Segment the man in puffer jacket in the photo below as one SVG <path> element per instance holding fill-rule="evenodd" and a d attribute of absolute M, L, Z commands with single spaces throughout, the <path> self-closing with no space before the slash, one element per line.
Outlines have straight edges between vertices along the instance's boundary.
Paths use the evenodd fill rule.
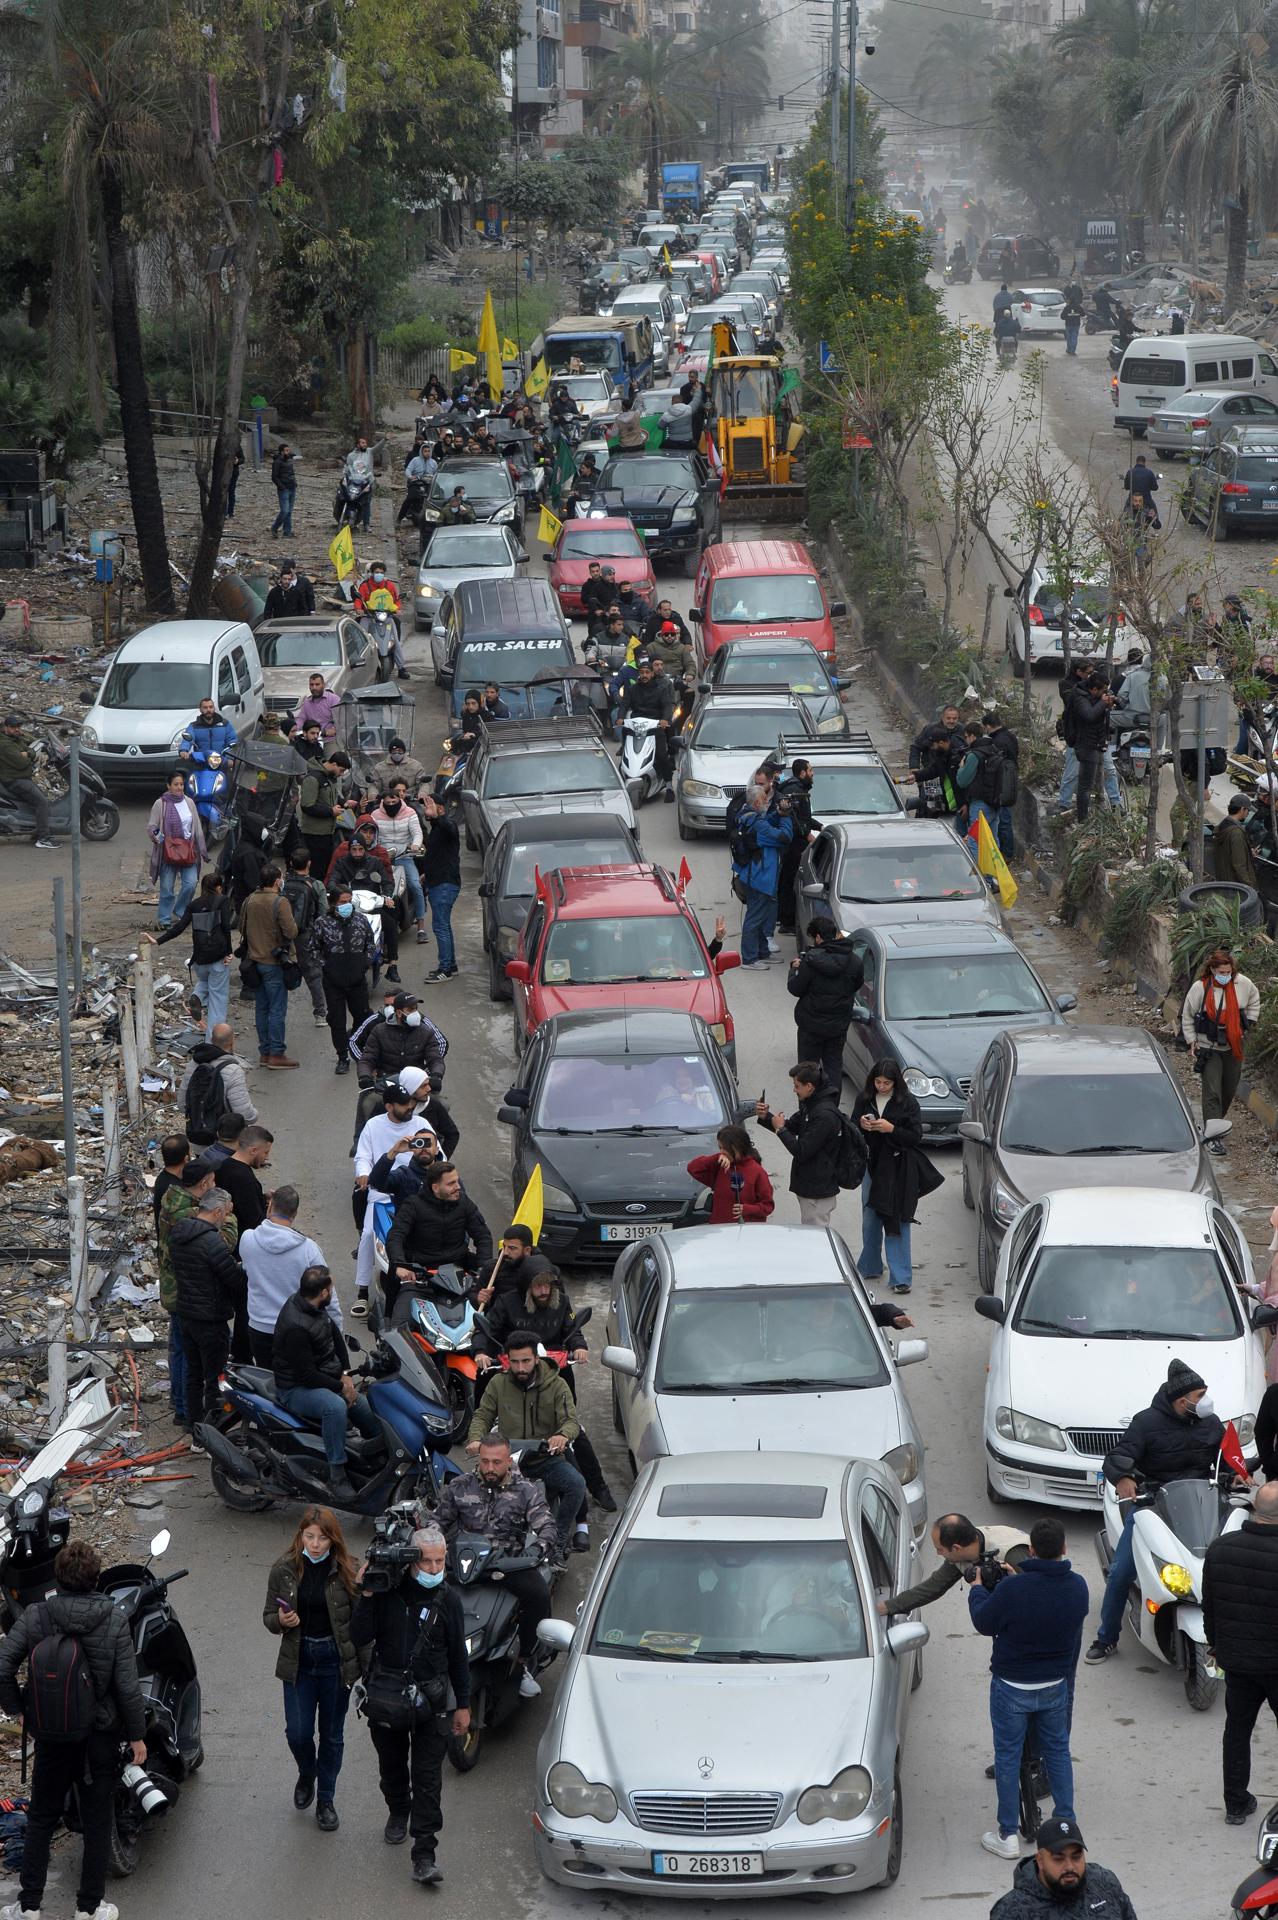
<path fill-rule="evenodd" d="M 1036 1855 L 1021 1860 L 1015 1870 L 1012 1889 L 991 1908 L 990 1920 L 1077 1920 L 1136 1920 L 1135 1910 L 1114 1872 L 1088 1862 L 1083 1838 L 1075 1821 L 1055 1818 L 1043 1822 L 1036 1833 Z"/>
<path fill-rule="evenodd" d="M 745 800 L 730 831 L 734 878 L 740 888 L 745 908 L 741 937 L 742 966 L 754 969 L 767 968 L 771 946 L 771 933 L 776 924 L 781 857 L 792 837 L 793 825 L 787 806 L 773 806 L 767 789 L 756 785 L 747 789 Z"/>
<path fill-rule="evenodd" d="M 146 1764 L 145 1712 L 127 1614 L 97 1589 L 103 1567 L 99 1554 L 88 1542 L 76 1538 L 61 1549 L 53 1564 L 57 1592 L 24 1610 L 0 1645 L 0 1706 L 8 1716 L 21 1717 L 27 1709 L 16 1675 L 36 1647 L 54 1631 L 73 1635 L 79 1641 L 92 1683 L 95 1700 L 92 1731 L 84 1739 L 43 1739 L 33 1726 L 35 1757 L 20 1876 L 20 1901 L 3 1911 L 8 1915 L 23 1913 L 38 1920 L 53 1836 L 60 1824 L 70 1786 L 78 1784 L 78 1809 L 84 1844 L 75 1912 L 78 1920 L 90 1920 L 118 1912 L 104 1901 L 114 1798 L 120 1770 L 120 1742 L 129 1742 L 133 1764 Z"/>
<path fill-rule="evenodd" d="M 1223 1747 L 1223 1797 L 1227 1824 L 1243 1825 L 1258 1805 L 1249 1788 L 1252 1732 L 1263 1704 L 1278 1708 L 1278 1485 L 1268 1482 L 1255 1494 L 1252 1513 L 1238 1529 L 1212 1540 L 1205 1555 L 1202 1592 L 1204 1626 L 1208 1643 L 1226 1677 Z"/>
<path fill-rule="evenodd" d="M 856 1001 L 864 976 L 862 964 L 850 940 L 840 936 L 835 922 L 825 916 L 815 916 L 808 925 L 809 950 L 792 961 L 786 987 L 796 1000 L 795 1015 L 799 1058 L 819 1060 L 828 1085 L 838 1089 L 842 1084 L 844 1048 Z"/>
<path fill-rule="evenodd" d="M 230 1347 L 229 1320 L 245 1299 L 245 1276 L 237 1256 L 227 1246 L 221 1230 L 226 1216 L 232 1209 L 232 1195 L 216 1185 L 203 1195 L 196 1209 L 174 1223 L 169 1232 L 169 1252 L 176 1283 L 177 1314 L 181 1325 L 186 1373 L 188 1415 L 193 1425 L 202 1422 L 217 1400 L 219 1377 L 228 1359 Z"/>
<path fill-rule="evenodd" d="M 801 1061 L 789 1072 L 797 1103 L 790 1118 L 769 1109 L 762 1097 L 755 1108 L 759 1123 L 773 1131 L 793 1160 L 789 1189 L 798 1198 L 801 1224 L 829 1226 L 838 1200 L 842 1128 L 838 1105 L 838 1087 L 827 1084 L 817 1062 Z"/>

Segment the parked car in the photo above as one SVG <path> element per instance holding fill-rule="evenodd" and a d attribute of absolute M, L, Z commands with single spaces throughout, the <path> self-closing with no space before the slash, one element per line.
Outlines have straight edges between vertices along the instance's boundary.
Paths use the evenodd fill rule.
<path fill-rule="evenodd" d="M 373 681 L 377 663 L 374 645 L 357 621 L 346 614 L 323 612 L 317 614 L 260 622 L 253 632 L 262 668 L 264 705 L 270 710 L 291 715 L 308 694 L 309 678 L 314 671 L 322 672 L 328 689 L 340 694 Z"/>
<path fill-rule="evenodd" d="M 581 590 L 589 574 L 590 563 L 597 561 L 613 567 L 618 585 L 630 582 L 637 593 L 655 600 L 656 582 L 645 543 L 630 519 L 624 516 L 592 516 L 563 522 L 549 557 L 548 575 L 564 616 L 583 615 Z"/>
<path fill-rule="evenodd" d="M 484 851 L 505 820 L 535 813 L 597 810 L 615 815 L 628 829 L 635 829 L 635 817 L 628 793 L 593 715 L 566 716 L 544 719 L 515 719 L 488 724 L 466 765 L 461 796 L 468 848 Z"/>
<path fill-rule="evenodd" d="M 790 735 L 801 742 L 816 738 L 815 728 L 801 699 L 779 688 L 736 697 L 708 697 L 696 706 L 688 732 L 681 737 L 679 762 L 675 781 L 677 826 L 680 840 L 689 841 L 704 832 L 724 830 L 728 805 L 743 794 L 751 775 L 763 760 L 777 755 L 780 741 Z"/>
<path fill-rule="evenodd" d="M 548 1619 L 539 1637 L 569 1655 L 537 1754 L 534 1829 L 538 1865 L 550 1881 L 579 1890 L 689 1899 L 843 1894 L 896 1880 L 903 1850 L 902 1753 L 908 1707 L 929 1629 L 919 1620 L 890 1621 L 877 1613 L 876 1601 L 915 1577 L 911 1532 L 900 1487 L 877 1460 L 751 1450 L 662 1458 L 644 1466 L 574 1620 Z"/>
<path fill-rule="evenodd" d="M 983 1290 L 990 1291 L 1003 1236 L 1025 1204 L 1054 1188 L 1122 1185 L 1196 1192 L 1220 1198 L 1204 1141 L 1229 1131 L 1228 1123 L 1216 1119 L 1200 1128 L 1157 1041 L 1141 1027 L 1054 1026 L 1005 1032 L 993 1041 L 974 1078 L 962 1123 L 964 1200 L 978 1215 L 978 1272 Z"/>
<path fill-rule="evenodd" d="M 1024 612 L 1028 603 L 1029 623 L 1029 654 L 1031 669 L 1046 661 L 1064 664 L 1064 600 L 1058 585 L 1037 562 L 1024 574 L 1018 587 L 1003 589 L 1008 602 L 1005 631 L 1005 645 L 1013 674 L 1023 678 L 1025 657 Z M 1109 580 L 1096 576 L 1075 582 L 1069 619 L 1071 654 L 1101 653 L 1108 647 L 1108 627 L 1112 611 L 1115 627 L 1114 658 L 1124 657 L 1129 648 L 1146 645 L 1142 637 L 1127 625 L 1125 611 L 1113 605 L 1113 591 Z"/>
<path fill-rule="evenodd" d="M 882 926 L 864 925 L 850 933 L 865 974 L 844 1052 L 845 1068 L 856 1087 L 863 1085 L 875 1060 L 894 1056 L 904 1071 L 907 1087 L 921 1103 L 923 1131 L 933 1142 L 956 1141 L 974 1076 L 994 1034 L 1009 1028 L 1063 1023 L 1063 1015 L 1078 1003 L 1073 993 L 1052 996 L 1007 933 L 994 925 L 936 920 Z"/>
<path fill-rule="evenodd" d="M 880 1458 L 901 1483 L 914 1532 L 921 1535 L 926 1521 L 923 1442 L 896 1369 L 927 1358 L 927 1341 L 906 1337 L 894 1340 L 875 1324 L 849 1247 L 834 1230 L 770 1223 L 704 1227 L 675 1235 L 659 1234 L 621 1255 L 614 1270 L 602 1362 L 610 1372 L 614 1423 L 636 1464 L 662 1456 L 750 1446 L 798 1452 L 823 1451 L 832 1432 L 857 1456 Z"/>
<path fill-rule="evenodd" d="M 1278 527 L 1278 430 L 1258 427 L 1248 430 L 1245 440 L 1226 439 L 1206 452 L 1201 460 L 1191 467 L 1184 497 L 1184 515 L 1188 524 L 1200 523 L 1213 540 L 1224 541 L 1235 531 Z"/>
<path fill-rule="evenodd" d="M 867 806 L 855 817 L 829 820 L 829 802 L 819 793 L 820 776 L 814 779 L 811 800 L 814 817 L 823 820 L 823 830 L 804 852 L 798 869 L 796 922 L 800 950 L 807 944 L 807 928 L 814 914 L 833 920 L 841 931 L 924 920 L 934 924 L 975 921 L 1001 926 L 1001 910 L 986 878 L 978 870 L 970 839 L 957 835 L 945 820 L 915 820 L 899 811 L 880 817 L 863 817 L 874 810 Z M 878 797 L 873 778 L 889 779 L 875 754 L 876 769 L 855 775 L 855 787 L 869 788 L 869 797 Z"/>
<path fill-rule="evenodd" d="M 710 1203 L 710 1190 L 696 1185 L 686 1171 L 687 1160 L 714 1150 L 718 1128 L 753 1114 L 755 1104 L 740 1097 L 720 1044 L 700 1017 L 673 1008 L 614 1007 L 560 1014 L 543 1022 L 533 1034 L 497 1118 L 512 1128 L 512 1193 L 517 1203 L 535 1166 L 541 1167 L 545 1213 L 538 1247 L 555 1265 L 600 1263 L 622 1245 L 664 1228 L 704 1224 Z"/>
<path fill-rule="evenodd" d="M 85 762 L 109 785 L 142 785 L 157 793 L 168 776 L 180 769 L 177 747 L 202 698 L 210 697 L 241 736 L 253 733 L 264 711 L 264 674 L 253 633 L 242 621 L 219 619 L 162 621 L 126 638 L 114 653 L 80 731 Z"/>
<path fill-rule="evenodd" d="M 976 271 L 983 280 L 1001 281 L 1006 279 L 1010 285 L 1015 281 L 1033 281 L 1054 276 L 1060 271 L 1060 260 L 1057 252 L 1046 240 L 1030 235 L 996 235 L 987 240 L 977 256 Z M 1012 262 L 1010 273 L 1006 268 L 1005 253 L 1009 248 Z"/>
<path fill-rule="evenodd" d="M 815 648 L 803 639 L 784 637 L 778 639 L 744 636 L 718 649 L 706 663 L 699 689 L 704 694 L 732 694 L 742 696 L 780 689 L 796 694 L 807 709 L 819 737 L 831 739 L 848 738 L 850 729 L 839 698 L 838 683 Z"/>
<path fill-rule="evenodd" d="M 505 973 L 505 962 L 513 957 L 536 889 L 536 878 L 562 867 L 626 867 L 643 861 L 637 832 L 614 814 L 599 812 L 559 812 L 517 816 L 501 825 L 487 848 L 478 891 L 482 904 L 482 941 L 489 960 L 489 996 L 493 1000 L 511 999 L 512 987 Z"/>
<path fill-rule="evenodd" d="M 514 580 L 529 557 L 511 525 L 478 524 L 432 527 L 420 565 L 414 603 L 414 621 L 417 628 L 433 629 L 437 624 L 444 600 L 465 580 Z M 437 684 L 446 659 L 443 630 L 432 637 L 432 662 Z"/>
<path fill-rule="evenodd" d="M 1206 389 L 1192 390 L 1177 396 L 1149 416 L 1148 441 L 1152 451 L 1170 458 L 1183 454 L 1192 459 L 1218 444 L 1225 433 L 1235 425 L 1268 425 L 1278 438 L 1278 403 L 1257 392 Z"/>
<path fill-rule="evenodd" d="M 601 475 L 597 497 L 602 505 L 627 515 L 640 531 L 651 559 L 682 558 L 688 578 L 694 578 L 702 551 L 721 537 L 720 486 L 702 455 L 694 451 L 665 449 L 655 452 L 612 454 Z"/>
<path fill-rule="evenodd" d="M 1242 1290 L 1253 1280 L 1247 1244 L 1221 1204 L 1212 1195 L 1122 1186 L 1048 1191 L 1021 1210 L 1003 1245 L 992 1294 L 977 1297 L 975 1308 L 994 1323 L 985 1395 L 984 1432 L 989 1497 L 997 1504 L 1012 1500 L 1094 1511 L 1101 1506 L 1104 1456 L 1117 1444 L 1133 1413 L 1148 1405 L 1175 1357 L 1202 1375 L 1222 1420 L 1233 1421 L 1244 1450 L 1254 1455 L 1254 1418 L 1265 1386 L 1264 1353 Z"/>

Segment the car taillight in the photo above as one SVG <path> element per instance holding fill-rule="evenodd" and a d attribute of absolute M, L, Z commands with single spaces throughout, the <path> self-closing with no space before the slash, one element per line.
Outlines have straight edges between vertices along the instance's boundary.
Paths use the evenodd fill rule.
<path fill-rule="evenodd" d="M 1206 429 L 1210 423 L 1207 417 L 1196 418 L 1191 421 L 1191 428 L 1197 430 Z"/>
<path fill-rule="evenodd" d="M 1044 615 L 1041 608 L 1036 604 L 1030 604 L 1028 611 L 1028 621 L 1031 626 L 1040 626 L 1044 624 Z"/>
<path fill-rule="evenodd" d="M 1032 311 L 1032 302 L 1028 301 L 1022 301 L 1022 310 L 1028 313 Z"/>
<path fill-rule="evenodd" d="M 1116 626 L 1121 627 L 1125 625 L 1125 612 L 1121 609 L 1116 612 L 1115 621 Z"/>
<path fill-rule="evenodd" d="M 1249 488 L 1244 483 L 1231 482 L 1222 484 L 1220 490 L 1222 494 L 1234 496 L 1243 496 L 1248 494 Z"/>

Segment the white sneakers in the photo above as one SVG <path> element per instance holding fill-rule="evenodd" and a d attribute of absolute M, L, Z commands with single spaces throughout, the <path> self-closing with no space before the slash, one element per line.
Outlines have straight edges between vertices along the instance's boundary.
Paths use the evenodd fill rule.
<path fill-rule="evenodd" d="M 525 1668 L 521 1674 L 519 1685 L 519 1696 L 526 1699 L 539 1697 L 542 1691 L 541 1687 L 530 1671 Z"/>
<path fill-rule="evenodd" d="M 119 1920 L 119 1909 L 112 1903 L 103 1900 L 91 1915 L 80 1909 L 76 1909 L 75 1920 Z"/>
<path fill-rule="evenodd" d="M 1005 1836 L 997 1828 L 982 1834 L 981 1839 L 981 1846 L 990 1853 L 1007 1860 L 1019 1860 L 1022 1848 L 1019 1833 L 1014 1833 Z"/>
<path fill-rule="evenodd" d="M 41 1910 L 26 1910 L 21 1907 L 19 1900 L 0 1908 L 0 1920 L 41 1920 Z"/>

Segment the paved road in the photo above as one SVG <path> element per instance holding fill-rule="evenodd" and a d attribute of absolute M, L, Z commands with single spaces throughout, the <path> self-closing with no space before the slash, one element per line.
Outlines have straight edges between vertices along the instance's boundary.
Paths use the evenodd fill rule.
<path fill-rule="evenodd" d="M 121 1893 L 126 1920 L 207 1920 L 232 1914 L 406 1912 L 426 1896 L 409 1885 L 406 1852 L 386 1850 L 367 1731 L 352 1719 L 338 1801 L 343 1830 L 330 1840 L 290 1807 L 293 1771 L 284 1740 L 274 1650 L 259 1621 L 267 1568 L 296 1524 L 293 1511 L 245 1517 L 226 1512 L 200 1477 L 171 1503 L 172 1562 L 193 1569 L 176 1596 L 198 1652 L 206 1691 L 207 1766 L 176 1813 L 149 1837 L 140 1874 Z M 1119 1870 L 1143 1915 L 1168 1898 L 1171 1819 L 1195 1844 L 1173 1850 L 1179 1915 L 1207 1915 L 1247 1870 L 1253 1836 L 1222 1825 L 1217 1757 L 1220 1716 L 1192 1716 L 1176 1681 L 1125 1644 L 1117 1662 L 1080 1677 L 1075 1735 L 1079 1815 L 1097 1858 Z M 977 1842 L 992 1818 L 984 1649 L 969 1629 L 963 1597 L 952 1595 L 931 1612 L 925 1683 L 914 1701 L 903 1770 L 906 1828 L 904 1871 L 895 1889 L 873 1897 L 873 1913 L 897 1920 L 944 1900 L 957 1920 L 975 1920 L 1009 1884 L 1009 1867 L 985 1854 Z M 976 1290 L 972 1220 L 962 1206 L 955 1155 L 940 1155 L 948 1180 L 927 1203 L 916 1237 L 918 1271 L 913 1310 L 932 1357 L 905 1377 L 928 1448 L 929 1505 L 989 1517 L 979 1436 L 988 1328 L 971 1310 Z M 537 1702 L 492 1741 L 475 1774 L 446 1780 L 445 1899 L 468 1920 L 514 1911 L 531 1919 L 599 1913 L 598 1900 L 545 1887 L 533 1867 L 528 1820 L 531 1766 L 546 1707 Z M 290 1050 L 304 1059 L 296 1075 L 255 1075 L 262 1112 L 277 1134 L 272 1173 L 303 1191 L 302 1225 L 324 1245 L 349 1301 L 354 1237 L 348 1201 L 352 1081 L 334 1081 L 328 1037 L 299 1015 L 290 1022 Z M 510 1011 L 489 1003 L 478 944 L 473 859 L 457 915 L 463 970 L 457 981 L 424 992 L 452 1041 L 446 1092 L 464 1134 L 459 1154 L 469 1184 L 495 1228 L 509 1212 L 508 1141 L 492 1117 L 513 1065 Z M 739 1033 L 741 1085 L 780 1099 L 794 1052 L 790 1005 L 778 967 L 767 974 L 732 972 L 726 982 Z M 705 841 L 689 848 L 693 899 L 706 927 L 730 904 L 723 848 Z M 1057 990 L 1076 984 L 1070 962 L 1031 903 L 1018 922 L 1031 955 Z M 597 1367 L 585 1379 L 583 1405 L 615 1486 L 626 1484 Z M 643 816 L 644 847 L 653 858 L 679 864 L 672 809 L 659 807 Z M 860 687 L 853 718 L 893 748 L 901 738 L 876 700 Z M 420 680 L 418 744 L 425 759 L 440 728 L 438 695 Z M 1090 1518 L 1069 1524 L 1075 1562 L 1098 1592 Z M 1259 1737 L 1256 1790 L 1278 1789 L 1278 1756 L 1271 1727 Z M 559 1593 L 559 1611 L 571 1614 L 592 1563 L 579 1560 Z M 779 1150 L 769 1141 L 767 1159 L 781 1191 L 779 1218 L 795 1219 Z M 859 1247 L 858 1206 L 845 1198 L 835 1224 Z M 408 947 L 405 982 L 418 986 L 428 963 L 424 950 Z M 595 1352 L 605 1295 L 601 1277 L 577 1290 L 596 1305 Z M 687 584 L 671 580 L 672 597 L 686 609 Z M 770 1910 L 789 1920 L 799 1911 L 786 1900 Z"/>

